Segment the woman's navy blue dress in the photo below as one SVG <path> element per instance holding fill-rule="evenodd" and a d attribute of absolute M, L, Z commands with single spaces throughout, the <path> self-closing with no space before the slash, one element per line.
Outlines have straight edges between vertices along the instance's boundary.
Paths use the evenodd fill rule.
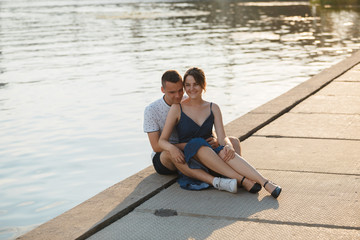
<path fill-rule="evenodd" d="M 212 103 L 210 103 L 210 114 L 201 126 L 196 123 L 188 116 L 183 112 L 180 103 L 181 114 L 180 119 L 176 127 L 179 138 L 179 143 L 187 143 L 184 150 L 185 160 L 190 168 L 195 169 L 202 169 L 209 173 L 209 169 L 194 159 L 192 158 L 198 151 L 202 146 L 211 147 L 211 145 L 205 140 L 212 136 L 212 131 L 214 123 L 214 116 L 212 110 Z M 178 182 L 182 188 L 192 190 L 199 190 L 204 189 L 210 187 L 210 185 L 195 179 L 190 178 L 180 173 L 178 180 Z M 223 149 L 223 145 L 213 149 L 217 154 Z"/>

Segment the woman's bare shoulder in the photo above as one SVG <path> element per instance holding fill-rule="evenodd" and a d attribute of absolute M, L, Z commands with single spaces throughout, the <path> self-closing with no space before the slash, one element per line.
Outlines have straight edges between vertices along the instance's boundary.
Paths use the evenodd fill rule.
<path fill-rule="evenodd" d="M 179 119 L 181 111 L 180 110 L 180 104 L 172 104 L 172 106 L 171 106 L 167 116 L 167 119 Z"/>
<path fill-rule="evenodd" d="M 220 111 L 220 106 L 219 108 L 218 104 L 217 104 L 213 102 L 212 103 L 212 109 L 218 111 Z"/>
<path fill-rule="evenodd" d="M 185 105 L 189 103 L 190 98 L 188 97 L 187 97 L 181 101 L 182 106 L 184 104 Z"/>

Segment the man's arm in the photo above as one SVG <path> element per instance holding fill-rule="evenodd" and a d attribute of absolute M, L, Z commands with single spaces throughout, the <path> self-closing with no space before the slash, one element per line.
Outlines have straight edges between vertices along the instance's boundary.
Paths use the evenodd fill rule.
<path fill-rule="evenodd" d="M 159 146 L 158 142 L 160 137 L 160 131 L 156 131 L 154 132 L 148 132 L 147 134 L 152 148 L 154 152 L 161 152 L 164 150 Z"/>
<path fill-rule="evenodd" d="M 173 144 L 181 150 L 184 151 L 184 149 L 187 143 L 176 143 L 178 144 Z"/>
<path fill-rule="evenodd" d="M 213 136 L 206 139 L 206 141 L 210 144 L 212 148 L 216 148 L 220 146 L 220 145 L 218 141 L 217 136 L 215 131 L 212 132 Z"/>
<path fill-rule="evenodd" d="M 161 152 L 164 150 L 159 146 L 158 141 L 160 137 L 160 132 L 158 131 L 155 132 L 146 133 L 148 134 L 148 137 L 152 148 L 154 152 Z M 186 143 L 176 143 L 178 144 L 173 144 L 181 150 L 183 151 L 186 145 Z"/>

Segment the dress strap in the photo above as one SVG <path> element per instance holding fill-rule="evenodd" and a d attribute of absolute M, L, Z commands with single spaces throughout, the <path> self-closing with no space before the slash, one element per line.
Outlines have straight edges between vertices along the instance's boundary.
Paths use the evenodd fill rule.
<path fill-rule="evenodd" d="M 181 112 L 182 112 L 182 108 L 181 103 L 179 103 Z"/>
<path fill-rule="evenodd" d="M 210 109 L 212 112 L 212 101 L 210 104 Z"/>

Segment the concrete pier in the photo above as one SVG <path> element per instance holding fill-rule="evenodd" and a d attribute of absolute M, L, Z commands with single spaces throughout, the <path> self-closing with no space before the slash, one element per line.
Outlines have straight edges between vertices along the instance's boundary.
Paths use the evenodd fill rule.
<path fill-rule="evenodd" d="M 151 166 L 102 192 L 74 208 L 18 238 L 21 239 L 194 239 L 360 239 L 360 71 L 360 50 L 350 57 L 329 68 L 280 96 L 226 125 L 227 134 L 239 137 L 242 141 L 243 156 L 264 175 L 283 187 L 283 191 L 278 199 L 274 199 L 264 189 L 257 194 L 251 194 L 242 189 L 236 194 L 215 190 L 191 191 L 182 190 L 176 182 L 176 176 L 161 176 L 155 173 Z M 164 209 L 169 210 L 163 214 L 154 214 Z"/>

